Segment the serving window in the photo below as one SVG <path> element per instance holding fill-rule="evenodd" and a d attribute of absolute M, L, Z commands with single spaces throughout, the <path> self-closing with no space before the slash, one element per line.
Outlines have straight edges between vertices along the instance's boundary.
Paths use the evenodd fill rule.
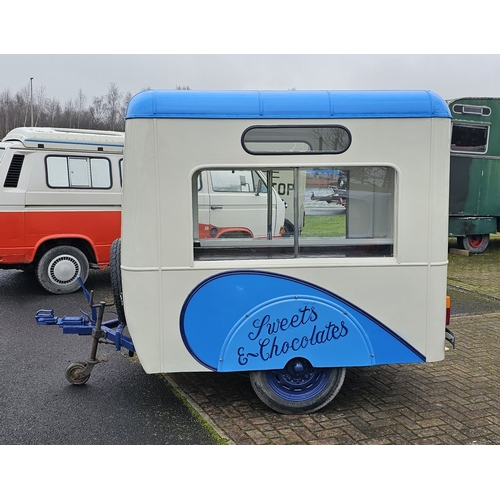
<path fill-rule="evenodd" d="M 195 260 L 268 259 L 336 257 L 390 257 L 394 255 L 394 204 L 396 177 L 394 169 L 387 166 L 352 166 L 340 169 L 299 167 L 268 170 L 231 169 L 211 169 L 198 172 L 193 182 L 194 252 Z M 278 186 L 287 186 L 287 190 L 280 190 Z"/>

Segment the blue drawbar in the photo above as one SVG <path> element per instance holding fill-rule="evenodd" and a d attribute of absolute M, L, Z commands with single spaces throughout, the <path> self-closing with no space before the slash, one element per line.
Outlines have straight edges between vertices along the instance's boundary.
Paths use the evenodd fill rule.
<path fill-rule="evenodd" d="M 358 118 L 418 118 L 435 117 L 452 118 L 449 109 L 443 98 L 433 92 L 424 90 L 408 91 L 333 91 L 329 90 L 293 91 L 204 91 L 182 90 L 148 90 L 139 93 L 133 97 L 128 106 L 126 119 L 149 118 L 165 118 L 262 119 L 271 118 L 294 119 Z"/>

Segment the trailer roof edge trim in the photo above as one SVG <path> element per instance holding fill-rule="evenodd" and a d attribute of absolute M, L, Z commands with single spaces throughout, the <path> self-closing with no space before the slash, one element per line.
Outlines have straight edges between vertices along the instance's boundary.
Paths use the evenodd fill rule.
<path fill-rule="evenodd" d="M 433 92 L 424 90 L 404 91 L 338 91 L 322 90 L 300 91 L 204 91 L 182 90 L 147 90 L 134 95 L 128 106 L 126 119 L 155 118 L 254 119 L 280 118 L 287 119 L 300 118 L 420 118 L 433 117 L 452 118 L 446 100 Z"/>

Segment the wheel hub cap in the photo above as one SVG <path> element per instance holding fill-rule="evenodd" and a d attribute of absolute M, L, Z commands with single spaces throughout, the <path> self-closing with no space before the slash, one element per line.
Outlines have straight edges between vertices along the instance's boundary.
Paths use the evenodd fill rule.
<path fill-rule="evenodd" d="M 52 282 L 56 284 L 68 284 L 74 281 L 80 273 L 80 266 L 78 260 L 70 255 L 61 255 L 50 262 L 49 269 L 49 276 Z"/>
<path fill-rule="evenodd" d="M 267 382 L 272 390 L 279 396 L 289 401 L 304 401 L 309 399 L 320 393 L 327 385 L 331 371 L 331 369 L 315 368 L 304 358 L 296 358 L 289 361 L 285 366 L 283 370 L 273 370 L 266 373 Z"/>

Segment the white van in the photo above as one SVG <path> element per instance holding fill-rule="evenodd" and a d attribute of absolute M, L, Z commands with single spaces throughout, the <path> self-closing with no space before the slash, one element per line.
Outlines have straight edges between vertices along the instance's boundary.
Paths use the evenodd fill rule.
<path fill-rule="evenodd" d="M 8 133 L 0 144 L 0 179 L 3 183 L 0 192 L 0 268 L 12 268 L 34 271 L 40 284 L 49 292 L 57 294 L 71 293 L 79 288 L 77 277 L 85 281 L 91 268 L 105 268 L 109 265 L 111 243 L 120 236 L 122 178 L 124 133 L 120 132 L 37 127 L 39 128 L 17 128 Z M 254 237 L 267 235 L 266 215 L 267 209 L 266 180 L 261 173 L 248 171 L 235 173 L 219 171 L 199 176 L 199 194 L 200 198 L 199 229 L 201 238 Z M 273 191 L 273 219 L 271 231 L 274 237 L 293 230 L 289 223 L 285 224 L 285 202 Z"/>
<path fill-rule="evenodd" d="M 47 291 L 57 294 L 69 293 L 79 289 L 78 275 L 85 281 L 91 268 L 104 268 L 109 264 L 111 243 L 120 236 L 121 214 L 121 194 L 124 133 L 120 132 L 53 128 L 23 128 L 15 128 L 5 136 L 0 145 L 0 269 L 21 269 L 35 272 L 39 282 Z"/>
<path fill-rule="evenodd" d="M 269 224 L 266 216 L 268 207 L 267 190 L 268 182 L 261 172 L 248 170 L 208 170 L 202 172 L 198 177 L 198 222 L 200 238 L 233 238 L 237 237 L 258 238 L 266 238 L 269 230 L 273 237 L 278 237 L 285 233 L 294 233 L 289 221 L 285 225 L 285 216 L 286 204 L 273 188 L 272 193 L 272 219 Z"/>

